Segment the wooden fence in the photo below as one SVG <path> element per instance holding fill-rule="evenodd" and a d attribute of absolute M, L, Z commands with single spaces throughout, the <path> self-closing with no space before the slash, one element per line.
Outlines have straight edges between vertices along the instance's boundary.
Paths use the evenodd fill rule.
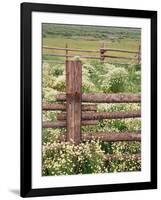
<path fill-rule="evenodd" d="M 141 117 L 141 111 L 117 112 L 97 112 L 97 103 L 141 103 L 141 98 L 140 94 L 130 94 L 126 93 L 118 94 L 104 94 L 100 93 L 90 94 L 82 94 L 81 90 L 82 84 L 82 66 L 80 61 L 66 61 L 66 93 L 61 93 L 56 96 L 56 98 L 59 103 L 43 103 L 43 111 L 53 111 L 58 110 L 63 111 L 57 115 L 57 121 L 51 122 L 43 122 L 43 128 L 59 128 L 66 127 L 66 131 L 64 134 L 60 134 L 59 141 L 73 141 L 76 145 L 83 141 L 94 140 L 98 140 L 110 142 L 121 141 L 141 141 L 141 131 L 118 133 L 113 132 L 111 133 L 103 132 L 93 133 L 89 132 L 81 133 L 81 126 L 92 125 L 97 125 L 99 119 L 113 119 L 136 118 Z M 139 154 L 133 154 L 131 158 L 138 160 L 141 158 Z M 115 155 L 109 155 L 111 154 L 105 156 L 105 159 L 109 160 L 115 157 Z M 121 154 L 125 159 L 128 158 L 128 154 Z"/>
<path fill-rule="evenodd" d="M 68 48 L 67 43 L 66 45 L 63 49 L 63 47 L 53 47 L 43 46 L 43 49 L 50 50 L 58 51 L 59 52 L 57 53 L 43 54 L 46 56 L 55 56 L 67 58 L 66 59 L 67 62 L 69 59 L 70 58 L 76 57 L 88 59 L 96 59 L 102 61 L 100 62 L 105 62 L 105 59 L 109 58 L 112 59 L 132 60 L 137 64 L 140 64 L 141 62 L 141 49 L 139 45 L 138 51 L 129 50 L 123 49 L 105 48 L 104 46 L 106 45 L 102 44 L 100 49 L 96 50 L 88 50 L 73 48 Z M 132 54 L 134 56 L 111 55 L 110 52 L 115 52 Z M 72 54 L 68 53 L 70 52 L 78 52 L 89 53 L 93 53 L 96 55 L 85 55 L 79 54 L 80 55 Z M 63 54 L 59 53 L 60 51 L 64 51 L 64 53 Z M 53 62 L 52 60 L 47 60 L 47 62 Z M 59 61 L 54 61 L 54 62 L 58 62 Z"/>

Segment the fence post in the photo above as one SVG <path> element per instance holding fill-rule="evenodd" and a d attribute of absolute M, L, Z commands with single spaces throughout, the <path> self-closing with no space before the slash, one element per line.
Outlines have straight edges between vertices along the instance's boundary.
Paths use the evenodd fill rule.
<path fill-rule="evenodd" d="M 80 61 L 66 61 L 66 92 L 67 112 L 67 141 L 71 141 L 72 140 L 75 144 L 79 144 L 81 136 L 81 101 L 82 93 L 81 95 L 82 77 L 82 66 Z"/>
<path fill-rule="evenodd" d="M 68 45 L 67 42 L 65 47 L 66 49 L 66 61 L 68 61 L 68 51 L 67 47 L 68 49 Z"/>
<path fill-rule="evenodd" d="M 138 64 L 142 63 L 141 62 L 141 46 L 139 44 L 138 55 Z"/>
<path fill-rule="evenodd" d="M 103 62 L 105 57 L 104 56 L 105 49 L 104 51 L 105 46 L 103 42 L 101 45 L 100 52 L 100 61 Z"/>

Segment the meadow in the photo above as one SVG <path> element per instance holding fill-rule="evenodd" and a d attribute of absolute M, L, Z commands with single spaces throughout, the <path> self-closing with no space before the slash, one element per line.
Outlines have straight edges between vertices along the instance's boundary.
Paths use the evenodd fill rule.
<path fill-rule="evenodd" d="M 138 51 L 140 42 L 140 29 L 119 28 L 111 27 L 102 27 L 80 26 L 74 26 L 50 24 L 44 24 L 43 27 L 43 46 L 56 47 L 66 47 L 66 45 L 70 48 L 75 48 L 87 50 L 99 50 L 103 43 L 104 47 L 108 48 L 125 49 L 136 51 Z M 43 55 L 43 59 L 46 60 L 65 60 L 61 57 L 57 57 L 47 56 Z M 126 56 L 130 56 L 130 54 L 128 53 L 116 52 L 118 53 L 112 52 L 110 52 L 110 55 Z M 111 59 L 107 59 L 107 62 L 121 62 L 127 63 L 128 61 L 127 60 Z M 52 53 L 58 53 L 58 51 L 50 50 L 45 50 L 47 49 L 43 50 L 43 54 Z M 93 55 L 98 55 L 95 53 L 88 53 Z M 64 51 L 59 51 L 59 53 L 64 53 Z M 82 53 L 80 54 L 82 55 L 86 54 L 87 56 L 87 53 Z M 74 52 L 72 52 L 72 54 L 77 54 Z"/>
<path fill-rule="evenodd" d="M 46 176 L 57 175 L 83 174 L 92 173 L 105 173 L 116 172 L 137 171 L 141 171 L 141 160 L 135 160 L 133 156 L 141 152 L 141 142 L 108 142 L 94 141 L 83 142 L 79 145 L 75 145 L 68 142 L 59 142 L 57 139 L 59 135 L 66 131 L 65 128 L 59 129 L 49 129 L 43 128 L 42 143 L 43 148 L 42 157 L 43 162 L 42 171 L 42 175 Z M 77 26 L 71 25 L 44 24 L 43 25 L 42 45 L 52 47 L 65 47 L 68 43 L 68 47 L 75 48 L 97 50 L 104 43 L 106 47 L 111 48 L 121 49 L 138 50 L 141 39 L 141 33 L 140 29 L 108 27 Z M 141 93 L 141 65 L 133 62 L 121 64 L 124 60 L 107 59 L 105 63 L 102 63 L 98 60 L 82 59 L 83 80 L 82 87 L 82 93 L 98 92 L 107 93 L 118 93 L 122 92 L 131 93 Z M 43 102 L 56 102 L 55 95 L 60 92 L 65 92 L 66 88 L 65 81 L 65 64 L 59 64 L 54 61 L 64 61 L 64 58 L 56 56 L 48 56 L 44 54 L 56 52 L 52 50 L 43 50 L 43 78 L 42 82 L 43 86 L 42 91 L 42 98 Z M 82 131 L 91 132 L 112 132 L 121 133 L 127 131 L 134 131 L 141 130 L 141 121 L 139 117 L 134 119 L 122 119 L 100 120 L 97 126 L 93 125 L 82 127 Z M 97 106 L 97 110 L 110 112 L 115 111 L 126 111 L 139 110 L 141 107 L 140 103 L 129 104 L 125 103 L 109 104 L 102 103 Z M 56 120 L 56 111 L 43 112 L 43 121 L 52 121 Z M 113 154 L 118 155 L 110 160 L 104 160 L 104 155 Z M 129 155 L 128 159 L 123 159 L 122 154 Z M 114 53 L 110 51 L 110 55 L 114 55 Z M 58 53 L 64 53 L 62 50 Z M 129 54 L 125 53 L 123 54 L 127 56 Z"/>

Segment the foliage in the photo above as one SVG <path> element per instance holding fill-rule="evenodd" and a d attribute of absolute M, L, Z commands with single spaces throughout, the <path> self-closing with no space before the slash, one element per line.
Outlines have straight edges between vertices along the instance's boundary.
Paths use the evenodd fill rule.
<path fill-rule="evenodd" d="M 103 171 L 104 169 L 104 154 L 100 147 L 99 143 L 94 141 L 83 143 L 79 145 L 75 145 L 71 143 L 67 142 L 58 143 L 54 141 L 55 142 L 50 142 L 46 143 L 43 147 L 43 175 L 63 175 L 78 174 L 99 173 Z"/>
<path fill-rule="evenodd" d="M 128 74 L 126 70 L 122 67 L 110 67 L 107 73 L 108 74 L 103 75 L 102 88 L 103 92 L 114 92 L 112 93 L 122 92 L 124 91 L 126 86 Z"/>
<path fill-rule="evenodd" d="M 141 162 L 140 158 L 139 160 L 134 159 L 135 155 L 129 155 L 131 156 L 127 159 L 126 160 L 122 158 L 121 154 L 118 156 L 120 156 L 118 160 L 118 157 L 115 157 L 110 160 L 105 164 L 107 168 L 105 169 L 109 172 L 120 172 L 124 171 L 122 172 L 133 171 L 140 171 L 141 169 Z"/>
<path fill-rule="evenodd" d="M 53 85 L 54 89 L 56 89 L 61 92 L 65 92 L 66 85 L 65 84 L 65 76 L 63 75 L 59 76 L 58 76 L 55 81 Z"/>

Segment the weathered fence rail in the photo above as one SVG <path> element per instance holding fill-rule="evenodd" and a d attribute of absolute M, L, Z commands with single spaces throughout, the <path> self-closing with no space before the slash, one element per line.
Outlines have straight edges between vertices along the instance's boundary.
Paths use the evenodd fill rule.
<path fill-rule="evenodd" d="M 98 56 L 91 56 L 77 55 L 73 55 L 59 54 L 43 54 L 47 56 L 52 56 L 65 57 L 71 57 L 71 58 L 76 56 L 80 58 L 85 58 L 96 59 L 100 59 L 100 57 Z"/>
<path fill-rule="evenodd" d="M 106 119 L 118 119 L 133 118 L 137 118 L 141 117 L 141 110 L 136 110 L 125 112 L 126 111 L 112 112 L 97 112 L 97 103 L 141 103 L 141 94 L 130 94 L 126 93 L 110 94 L 96 93 L 82 94 L 81 90 L 82 84 L 82 66 L 80 61 L 66 61 L 66 93 L 61 93 L 56 95 L 56 100 L 60 103 L 47 103 L 43 102 L 42 109 L 43 107 L 43 111 L 54 111 L 58 110 L 63 112 L 56 114 L 57 121 L 50 122 L 48 121 L 43 122 L 43 128 L 66 128 L 66 133 L 61 133 L 58 139 L 61 141 L 72 141 L 77 145 L 82 141 L 97 140 L 109 142 L 126 141 L 141 141 L 141 131 L 139 130 L 135 132 L 126 132 L 120 133 L 110 132 L 98 132 L 94 133 L 89 132 L 81 133 L 81 126 L 96 125 L 98 124 L 99 120 Z M 135 160 L 140 159 L 140 155 L 132 155 Z M 107 155 L 106 159 L 111 159 L 112 157 L 111 155 Z M 127 156 L 125 154 L 125 159 Z M 84 102 L 84 104 L 81 103 Z"/>
<path fill-rule="evenodd" d="M 66 48 L 59 47 L 55 47 L 43 46 L 44 49 L 57 50 L 66 50 L 71 51 L 86 52 L 90 52 L 88 53 L 92 52 L 99 53 L 101 49 L 102 50 L 104 51 L 108 51 L 123 52 L 137 54 L 139 53 L 139 51 L 135 51 L 122 49 L 106 48 L 102 48 L 101 46 L 100 50 L 87 50 L 82 49 L 72 48 L 64 47 Z"/>
<path fill-rule="evenodd" d="M 66 109 L 66 104 L 56 103 L 43 103 L 43 110 L 49 111 L 48 110 L 50 111 L 53 110 L 58 110 L 65 111 Z M 97 111 L 97 105 L 95 104 L 84 104 L 82 105 L 81 106 L 81 110 L 84 111 Z"/>
<path fill-rule="evenodd" d="M 100 51 L 98 50 L 85 50 L 81 49 L 71 48 L 66 47 L 66 48 L 57 47 L 53 47 L 43 46 L 44 49 L 57 50 L 65 50 L 72 51 L 85 52 L 90 52 L 88 53 L 93 52 L 97 53 Z"/>
<path fill-rule="evenodd" d="M 108 51 L 121 52 L 128 53 L 139 54 L 139 51 L 135 51 L 122 49 L 118 49 L 108 48 L 99 48 L 104 51 Z"/>
<path fill-rule="evenodd" d="M 113 133 L 115 132 L 109 133 L 102 132 L 94 133 L 82 133 L 80 139 L 82 141 L 97 140 L 109 142 L 126 141 L 141 141 L 141 136 L 140 131 L 136 131 L 138 132 L 133 132 L 117 133 Z M 59 136 L 58 140 L 63 141 L 67 141 L 67 133 L 64 133 Z"/>
<path fill-rule="evenodd" d="M 64 54 L 60 53 L 44 53 L 44 55 L 48 56 L 52 56 L 65 57 L 67 62 L 68 58 L 72 58 L 76 56 L 81 58 L 90 59 L 97 59 L 101 61 L 102 63 L 107 58 L 115 59 L 132 60 L 136 60 L 134 61 L 138 64 L 140 64 L 141 60 L 141 49 L 139 45 L 138 51 L 129 50 L 125 49 L 119 49 L 109 48 L 105 48 L 104 42 L 98 50 L 96 50 L 76 49 L 78 48 L 68 48 L 68 46 L 66 43 L 66 47 L 55 47 L 43 46 L 43 49 L 48 50 L 60 51 L 64 51 L 65 52 Z M 109 54 L 109 52 L 113 52 L 126 53 L 135 55 L 133 57 L 131 56 L 113 55 Z M 98 55 L 84 55 L 80 54 L 80 55 L 73 54 L 69 54 L 69 52 L 75 52 L 90 53 L 94 53 Z"/>
<path fill-rule="evenodd" d="M 95 93 L 96 94 L 90 93 L 86 94 L 82 94 L 82 102 L 100 103 L 140 103 L 141 101 L 141 95 L 139 94 L 131 94 L 127 93 L 111 94 Z M 66 95 L 65 93 L 61 93 L 57 95 L 56 94 L 56 99 L 59 101 L 66 101 Z"/>
<path fill-rule="evenodd" d="M 141 117 L 141 111 L 139 110 L 135 111 L 131 111 L 125 112 L 122 111 L 118 112 L 90 112 L 86 113 L 88 112 L 82 112 L 82 114 L 81 119 L 84 120 L 92 120 L 109 119 L 119 119 L 130 118 L 134 118 Z M 57 119 L 60 120 L 66 120 L 67 118 L 67 114 L 65 113 L 58 113 L 57 115 Z"/>
<path fill-rule="evenodd" d="M 67 124 L 65 120 L 61 121 L 49 122 L 50 121 L 43 122 L 43 128 L 60 128 L 67 127 Z M 81 123 L 82 126 L 95 125 L 97 125 L 99 121 L 97 120 L 82 120 Z"/>
<path fill-rule="evenodd" d="M 111 142 L 112 141 L 140 141 L 141 139 L 141 134 L 135 133 L 106 133 L 102 132 L 104 133 L 86 133 L 82 134 L 82 140 L 98 140 Z"/>

